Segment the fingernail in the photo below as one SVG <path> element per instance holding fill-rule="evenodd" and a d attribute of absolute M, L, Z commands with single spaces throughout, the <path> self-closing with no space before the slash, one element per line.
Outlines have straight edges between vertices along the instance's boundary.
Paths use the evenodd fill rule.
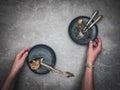
<path fill-rule="evenodd" d="M 91 43 L 94 41 L 90 40 L 90 44 Z"/>
<path fill-rule="evenodd" d="M 28 52 L 24 53 L 27 54 L 28 54 Z"/>

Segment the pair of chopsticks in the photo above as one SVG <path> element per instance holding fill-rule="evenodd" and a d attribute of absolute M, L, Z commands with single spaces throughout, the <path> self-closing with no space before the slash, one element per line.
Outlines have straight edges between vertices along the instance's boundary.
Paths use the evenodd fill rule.
<path fill-rule="evenodd" d="M 98 16 L 94 21 L 93 20 L 98 15 L 99 11 L 97 10 L 92 14 L 92 16 L 91 16 L 90 20 L 87 23 L 83 30 L 84 33 L 86 33 L 90 28 L 92 28 L 99 20 L 102 19 L 103 16 L 101 15 Z M 92 21 L 93 21 L 93 22 Z"/>

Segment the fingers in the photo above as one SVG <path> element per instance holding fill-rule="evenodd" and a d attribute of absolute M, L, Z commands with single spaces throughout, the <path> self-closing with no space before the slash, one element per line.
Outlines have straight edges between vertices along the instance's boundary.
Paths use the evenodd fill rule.
<path fill-rule="evenodd" d="M 98 47 L 102 47 L 102 41 L 100 37 L 99 36 L 97 37 L 98 41 Z"/>
<path fill-rule="evenodd" d="M 94 47 L 95 49 L 98 45 L 98 39 L 97 37 L 93 43 Z"/>
<path fill-rule="evenodd" d="M 96 40 L 97 46 L 95 47 L 96 51 L 100 53 L 102 49 L 102 41 L 99 36 L 98 36 Z"/>
<path fill-rule="evenodd" d="M 94 48 L 95 47 L 97 47 L 97 42 L 95 40 L 93 43 Z"/>
<path fill-rule="evenodd" d="M 93 49 L 93 41 L 91 39 L 89 43 L 89 49 L 88 47 L 89 51 L 91 49 Z"/>
<path fill-rule="evenodd" d="M 21 60 L 25 61 L 26 58 L 28 54 L 28 52 L 25 52 L 22 57 Z"/>
<path fill-rule="evenodd" d="M 23 49 L 18 53 L 16 58 L 19 59 L 25 54 L 25 51 L 26 53 L 29 49 L 30 48 L 25 48 Z"/>
<path fill-rule="evenodd" d="M 100 37 L 98 36 L 94 42 L 92 41 L 89 42 L 89 49 L 93 49 L 97 48 L 101 49 L 102 47 L 102 42 Z"/>
<path fill-rule="evenodd" d="M 93 43 L 93 45 L 97 48 L 98 47 L 102 47 L 102 42 L 100 37 L 98 35 L 97 37 Z"/>

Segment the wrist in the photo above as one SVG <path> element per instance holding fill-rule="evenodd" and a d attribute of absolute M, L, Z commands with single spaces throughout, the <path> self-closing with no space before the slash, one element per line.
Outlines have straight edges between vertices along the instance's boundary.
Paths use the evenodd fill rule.
<path fill-rule="evenodd" d="M 95 62 L 88 61 L 85 63 L 94 65 Z"/>
<path fill-rule="evenodd" d="M 9 73 L 8 77 L 13 78 L 18 75 L 17 74 L 17 73 L 12 71 L 12 69 Z"/>
<path fill-rule="evenodd" d="M 10 73 L 11 74 L 15 76 L 16 75 L 19 73 L 19 69 L 18 69 L 14 67 L 12 67 Z"/>
<path fill-rule="evenodd" d="M 90 64 L 94 64 L 95 63 L 95 59 L 87 59 L 86 63 Z"/>
<path fill-rule="evenodd" d="M 94 68 L 94 64 L 92 64 L 86 63 L 85 66 L 90 69 L 93 69 Z"/>

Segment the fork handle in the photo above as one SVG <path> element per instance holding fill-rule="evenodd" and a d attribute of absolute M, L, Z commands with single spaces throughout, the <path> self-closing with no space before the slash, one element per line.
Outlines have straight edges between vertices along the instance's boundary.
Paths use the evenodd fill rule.
<path fill-rule="evenodd" d="M 86 32 L 98 22 L 103 16 L 101 15 L 99 16 L 98 16 L 96 20 L 84 31 Z"/>
<path fill-rule="evenodd" d="M 42 62 L 41 61 L 41 65 L 50 69 L 51 70 L 52 70 L 57 73 L 61 74 L 65 73 L 62 71 L 52 67 L 49 65 Z"/>
<path fill-rule="evenodd" d="M 99 12 L 97 9 L 93 14 L 90 19 L 87 23 L 83 30 L 84 31 L 86 31 L 87 28 L 93 19 Z"/>

